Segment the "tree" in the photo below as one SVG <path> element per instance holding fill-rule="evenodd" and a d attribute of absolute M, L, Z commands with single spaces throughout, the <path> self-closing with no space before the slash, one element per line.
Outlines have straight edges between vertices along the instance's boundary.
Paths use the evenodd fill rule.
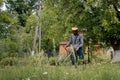
<path fill-rule="evenodd" d="M 93 44 L 100 42 L 106 43 L 114 47 L 115 50 L 120 47 L 120 28 L 119 30 L 120 24 L 120 14 L 119 10 L 120 6 L 120 1 L 118 0 L 112 1 L 114 0 L 44 0 L 42 12 L 42 17 L 39 19 L 36 14 L 38 8 L 37 6 L 39 5 L 39 1 L 43 1 L 43 0 L 27 0 L 29 1 L 21 0 L 6 0 L 6 4 L 7 10 L 9 12 L 0 12 L 0 29 L 0 35 L 1 39 L 5 39 L 10 43 L 12 44 L 11 40 L 12 41 L 16 40 L 16 43 L 19 47 L 18 53 L 28 53 L 31 51 L 33 39 L 33 35 L 35 31 L 35 27 L 41 25 L 42 29 L 42 48 L 46 49 L 48 39 L 50 40 L 49 44 L 51 45 L 49 46 L 55 46 L 59 47 L 59 42 L 64 40 L 68 40 L 71 32 L 71 27 L 75 26 L 79 26 L 80 32 L 84 32 L 84 30 L 88 30 L 85 33 L 85 37 L 84 37 L 86 45 L 88 45 L 89 39 L 91 39 Z M 51 48 L 56 48 L 54 47 L 53 47 Z M 40 22 L 41 24 L 38 23 Z"/>
<path fill-rule="evenodd" d="M 20 45 L 18 45 L 22 47 L 22 49 L 21 51 L 27 54 L 31 52 L 31 48 L 33 44 L 32 41 L 33 43 L 33 36 L 34 36 L 33 34 L 35 30 L 35 27 L 38 26 L 38 18 L 36 16 L 37 9 L 39 4 L 39 0 L 26 0 L 28 1 L 22 0 L 6 0 L 6 4 L 7 10 L 8 11 L 12 14 L 15 15 L 16 18 L 18 18 L 19 22 L 18 24 L 22 30 L 20 33 L 21 41 L 22 46 Z"/>
<path fill-rule="evenodd" d="M 17 12 L 18 16 L 17 16 L 19 20 L 21 26 L 25 27 L 26 21 L 29 15 L 30 16 L 34 11 L 35 13 L 35 11 L 37 8 L 38 4 L 38 0 L 26 0 L 28 1 L 24 0 L 6 0 L 6 4 L 7 10 L 11 12 L 12 13 L 13 13 Z"/>
<path fill-rule="evenodd" d="M 0 11 L 0 18 L 1 16 L 0 21 L 0 38 L 3 39 L 9 37 L 11 35 L 13 27 L 16 27 L 12 25 L 16 25 L 18 21 L 16 20 L 18 19 L 15 19 L 14 15 L 13 15 L 6 11 L 2 11 L 1 13 Z"/>
<path fill-rule="evenodd" d="M 0 7 L 2 4 L 3 0 L 0 0 Z"/>
<path fill-rule="evenodd" d="M 18 29 L 17 30 L 18 24 L 17 26 L 18 21 L 13 14 L 8 13 L 10 12 L 5 11 L 1 11 L 0 14 L 0 18 L 1 16 L 0 21 L 0 45 L 1 43 L 0 48 L 0 57 L 1 55 L 0 59 L 4 58 L 5 57 L 9 57 L 7 56 L 11 57 L 16 56 L 19 51 L 19 46 L 18 45 L 20 44 L 19 37 L 17 33 Z"/>
<path fill-rule="evenodd" d="M 50 1 L 48 0 L 46 1 L 45 1 L 43 6 L 44 6 L 42 14 L 42 27 L 44 32 L 43 33 L 44 37 L 47 39 L 49 38 L 51 41 L 54 37 L 55 41 L 55 43 L 58 48 L 58 46 L 60 41 L 61 41 L 65 40 L 69 38 L 68 35 L 71 35 L 69 34 L 71 31 L 71 27 L 76 26 L 76 25 L 79 26 L 79 23 L 80 19 L 79 21 L 80 17 L 82 20 L 81 16 L 82 14 L 83 15 L 82 11 L 84 8 L 82 4 L 83 3 L 77 0 L 62 0 L 58 1 L 54 0 Z M 80 15 L 78 15 L 79 13 Z M 77 6 L 74 6 L 75 5 Z"/>
<path fill-rule="evenodd" d="M 45 8 L 43 10 L 43 18 L 45 15 L 46 19 L 43 23 L 44 24 L 44 22 L 48 21 L 45 25 L 50 26 L 46 28 L 50 28 L 53 25 L 58 25 L 54 27 L 53 26 L 51 33 L 52 31 L 56 31 L 54 34 L 56 33 L 57 35 L 61 34 L 61 37 L 57 38 L 55 38 L 59 40 L 59 41 L 67 36 L 70 32 L 71 27 L 76 26 L 77 26 L 82 30 L 80 30 L 81 32 L 84 28 L 87 30 L 85 38 L 86 44 L 88 41 L 90 37 L 92 39 L 92 43 L 103 42 L 107 42 L 105 43 L 109 44 L 114 47 L 115 50 L 115 48 L 114 45 L 119 48 L 120 36 L 120 29 L 118 29 L 120 25 L 119 17 L 119 13 L 118 8 L 120 4 L 119 4 L 120 2 L 118 0 L 114 1 L 110 0 L 103 1 L 105 0 L 78 0 L 65 0 L 55 1 L 57 0 L 48 1 L 46 0 L 45 5 L 44 4 Z M 60 29 L 65 32 L 61 32 L 55 30 L 59 27 L 62 27 L 58 29 L 60 30 Z M 54 22 L 49 22 L 52 20 L 56 21 Z M 48 30 L 49 32 L 49 29 Z M 65 30 L 62 30 L 63 29 Z"/>

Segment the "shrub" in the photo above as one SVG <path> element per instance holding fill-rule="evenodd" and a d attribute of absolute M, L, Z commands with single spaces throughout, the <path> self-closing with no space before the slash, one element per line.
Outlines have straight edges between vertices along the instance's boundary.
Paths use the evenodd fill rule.
<path fill-rule="evenodd" d="M 7 53 L 3 52 L 5 53 L 0 53 L 0 60 L 1 60 L 9 55 L 7 54 L 9 53 Z"/>
<path fill-rule="evenodd" d="M 18 57 L 18 54 L 16 53 L 11 53 L 7 56 L 12 57 Z"/>
<path fill-rule="evenodd" d="M 0 62 L 0 65 L 4 66 L 8 66 L 9 65 L 10 66 L 17 65 L 18 61 L 18 59 L 14 57 L 5 57 L 7 58 L 3 58 Z"/>
<path fill-rule="evenodd" d="M 1 53 L 0 56 L 0 60 L 4 59 L 2 58 L 13 57 L 18 57 L 18 54 L 16 53 L 11 53 L 3 52 L 5 53 Z"/>
<path fill-rule="evenodd" d="M 52 65 L 57 65 L 57 61 L 58 61 L 57 57 L 53 57 L 49 58 L 49 64 Z"/>
<path fill-rule="evenodd" d="M 42 57 L 41 62 L 42 65 L 47 64 L 48 64 L 48 57 Z"/>

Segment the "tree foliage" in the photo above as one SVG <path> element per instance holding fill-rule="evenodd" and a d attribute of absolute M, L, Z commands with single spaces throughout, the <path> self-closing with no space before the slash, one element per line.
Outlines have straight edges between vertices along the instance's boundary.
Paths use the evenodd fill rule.
<path fill-rule="evenodd" d="M 56 25 L 52 30 L 55 31 L 56 31 L 57 36 L 59 34 L 63 35 L 62 36 L 57 38 L 57 37 L 54 39 L 63 40 L 64 40 L 65 36 L 69 37 L 68 36 L 70 33 L 71 27 L 76 26 L 78 26 L 80 30 L 80 32 L 84 32 L 84 30 L 88 30 L 85 33 L 85 41 L 86 43 L 90 42 L 87 40 L 91 39 L 94 44 L 98 42 L 105 42 L 108 44 L 115 44 L 119 45 L 120 37 L 120 29 L 117 29 L 120 27 L 119 14 L 116 10 L 115 7 L 119 10 L 120 2 L 116 0 L 116 1 L 109 0 L 103 1 L 105 0 L 78 0 L 61 0 L 55 1 L 57 0 L 48 1 L 50 0 L 46 1 L 44 5 L 45 7 L 43 11 L 43 18 L 45 15 L 46 19 L 43 23 L 43 25 L 45 21 L 49 21 L 50 22 L 44 24 L 50 27 L 49 28 L 53 26 L 51 25 Z M 61 27 L 62 31 L 61 31 L 56 28 Z M 48 33 L 48 35 L 52 35 L 50 34 Z M 50 21 L 55 20 L 52 22 Z M 53 32 L 53 34 L 52 37 L 54 34 Z M 58 25 L 56 24 L 60 24 Z M 51 32 L 53 31 L 49 31 Z M 50 16 L 47 16 L 48 15 Z M 63 31 L 65 32 L 62 32 Z"/>
<path fill-rule="evenodd" d="M 74 25 L 79 27 L 79 32 L 84 34 L 84 40 L 87 45 L 91 39 L 93 44 L 95 44 L 99 42 L 101 42 L 109 44 L 113 46 L 115 45 L 119 48 L 120 40 L 120 10 L 119 12 L 120 6 L 120 1 L 118 0 L 67 0 L 21 0 L 7 0 L 5 1 L 7 9 L 6 11 L 1 11 L 0 14 L 0 44 L 1 42 L 0 49 L 0 53 L 7 53 L 5 54 L 17 53 L 21 55 L 29 55 L 30 52 L 33 45 L 33 40 L 36 26 L 41 27 L 42 27 L 42 49 L 46 50 L 46 48 L 50 45 L 51 49 L 60 47 L 59 46 L 59 42 L 63 41 L 64 40 L 68 40 L 71 33 L 71 29 Z M 42 1 L 42 9 L 41 14 L 38 13 L 38 9 L 41 1 Z M 38 40 L 37 38 L 37 42 L 36 49 L 38 46 Z M 38 15 L 42 15 L 39 18 Z"/>
<path fill-rule="evenodd" d="M 26 22 L 26 21 L 29 15 L 30 16 L 34 11 L 35 13 L 35 11 L 37 8 L 38 4 L 38 0 L 26 0 L 28 1 L 24 0 L 6 0 L 6 6 L 9 12 L 10 11 L 12 13 L 16 12 L 18 15 L 19 16 L 17 16 L 21 25 L 21 26 L 25 26 Z"/>
<path fill-rule="evenodd" d="M 0 0 L 0 7 L 2 5 L 2 1 L 4 0 Z"/>

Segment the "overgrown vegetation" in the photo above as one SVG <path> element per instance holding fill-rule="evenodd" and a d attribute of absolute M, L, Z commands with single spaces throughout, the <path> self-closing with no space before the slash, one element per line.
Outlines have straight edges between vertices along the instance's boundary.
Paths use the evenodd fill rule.
<path fill-rule="evenodd" d="M 91 42 L 90 46 L 95 44 L 99 42 L 101 42 L 105 44 L 109 44 L 113 46 L 117 46 L 119 49 L 120 33 L 120 28 L 119 30 L 120 23 L 119 19 L 120 17 L 118 9 L 120 8 L 120 2 L 117 0 L 116 1 L 110 0 L 105 0 L 107 1 L 101 0 L 73 0 L 57 0 L 59 1 L 53 0 L 52 1 L 46 0 L 31 0 L 27 1 L 21 0 L 23 1 L 15 0 L 8 0 L 4 1 L 2 0 L 0 3 L 4 2 L 6 6 L 7 9 L 4 11 L 0 10 L 0 45 L 0 54 L 5 53 L 9 54 L 12 53 L 17 53 L 19 57 L 23 57 L 31 55 L 32 50 L 34 50 L 36 54 L 37 53 L 39 52 L 38 48 L 41 47 L 45 52 L 49 46 L 50 47 L 50 51 L 51 53 L 56 50 L 58 53 L 59 46 L 59 42 L 70 39 L 69 38 L 69 36 L 71 32 L 71 27 L 76 26 L 78 26 L 80 30 L 81 31 L 79 32 L 84 34 L 84 46 L 88 46 L 89 44 L 89 40 L 91 40 Z M 41 45 L 40 45 L 38 37 L 37 36 L 35 41 L 35 34 L 34 34 L 37 28 L 37 26 L 39 30 L 41 26 L 41 31 L 42 35 L 37 35 L 42 38 L 41 39 Z M 42 7 L 40 11 L 40 6 Z M 33 49 L 33 45 L 35 45 L 34 47 Z"/>
<path fill-rule="evenodd" d="M 76 68 L 70 64 L 66 64 L 66 62 L 62 65 L 55 65 L 55 62 L 59 59 L 55 58 L 50 58 L 51 59 L 47 60 L 49 58 L 44 57 L 36 56 L 36 57 L 20 59 L 16 62 L 19 64 L 7 65 L 5 65 L 1 67 L 0 68 L 0 80 L 57 80 L 55 79 L 60 80 L 111 80 L 116 79 L 114 80 L 119 80 L 120 76 L 119 77 L 120 71 L 119 69 L 120 63 L 117 63 L 111 64 L 107 61 L 109 61 L 108 56 L 107 59 L 105 55 L 102 55 L 102 59 L 100 56 L 96 56 L 96 58 L 93 58 L 97 61 L 90 64 L 82 65 L 81 64 Z M 7 60 L 9 61 L 11 60 L 5 59 L 3 61 Z M 100 63 L 100 57 L 102 61 Z M 15 61 L 17 60 L 13 59 L 11 59 Z M 3 65 L 2 63 L 1 65 Z"/>
<path fill-rule="evenodd" d="M 92 52 L 97 49 L 93 46 L 99 42 L 101 46 L 105 48 L 107 46 L 112 46 L 116 50 L 120 50 L 120 11 L 119 12 L 120 5 L 120 0 L 0 0 L 0 80 L 119 80 L 119 76 L 120 72 L 119 67 L 120 63 L 110 64 L 110 58 L 104 54 L 100 55 L 93 55 Z M 59 46 L 59 42 L 68 40 L 71 33 L 71 27 L 78 26 L 80 33 L 82 33 L 84 37 L 84 48 L 89 45 L 89 52 L 91 56 L 89 56 L 91 60 L 91 64 L 87 64 L 88 62 L 88 55 L 85 56 L 85 60 L 86 66 L 81 65 L 80 60 L 78 63 L 78 68 L 76 69 L 73 67 L 70 59 L 66 60 L 66 61 L 58 59 Z M 2 3 L 5 3 L 6 9 L 4 12 L 1 7 Z M 39 54 L 41 50 L 41 54 Z M 35 53 L 34 55 L 31 53 Z M 43 54 L 42 52 L 43 49 Z"/>

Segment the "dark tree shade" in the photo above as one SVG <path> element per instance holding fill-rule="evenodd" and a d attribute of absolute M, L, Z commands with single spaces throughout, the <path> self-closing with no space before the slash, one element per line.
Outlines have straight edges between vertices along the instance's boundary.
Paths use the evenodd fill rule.
<path fill-rule="evenodd" d="M 114 9 L 116 10 L 117 17 L 119 20 L 120 22 L 120 11 L 118 9 L 116 5 L 114 5 Z"/>
<path fill-rule="evenodd" d="M 29 15 L 30 16 L 35 10 L 36 8 L 37 10 L 38 2 L 39 4 L 38 0 L 6 0 L 6 6 L 8 10 L 8 11 L 12 13 L 17 12 L 20 24 L 22 25 L 20 26 L 25 26 L 26 22 L 26 21 Z"/>

